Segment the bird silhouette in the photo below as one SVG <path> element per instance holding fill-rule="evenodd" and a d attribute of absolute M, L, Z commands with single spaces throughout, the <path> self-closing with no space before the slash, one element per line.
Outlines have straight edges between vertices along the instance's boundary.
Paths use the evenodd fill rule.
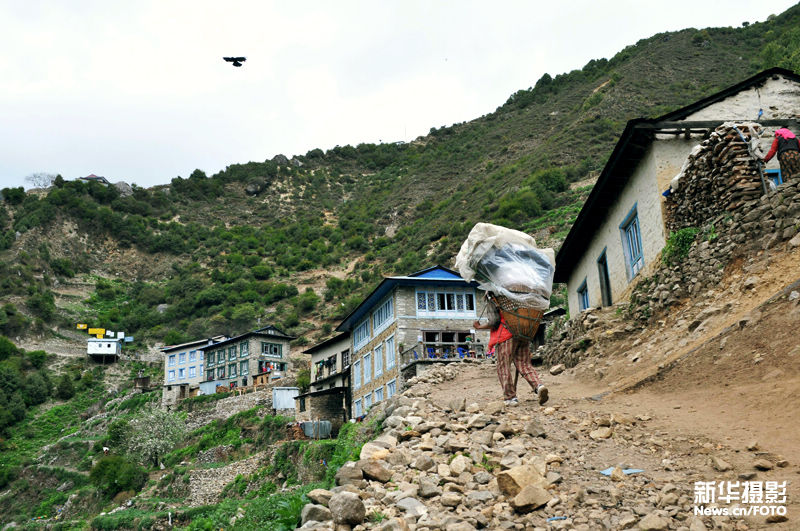
<path fill-rule="evenodd" d="M 232 65 L 236 67 L 241 67 L 243 62 L 246 61 L 246 57 L 223 57 L 223 58 L 226 62 L 230 62 L 234 64 Z"/>

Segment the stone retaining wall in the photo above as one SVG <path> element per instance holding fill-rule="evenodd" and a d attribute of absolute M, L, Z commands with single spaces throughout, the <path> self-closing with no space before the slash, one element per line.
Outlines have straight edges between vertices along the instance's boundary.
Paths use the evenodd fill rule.
<path fill-rule="evenodd" d="M 707 291 L 718 286 L 730 264 L 740 259 L 748 259 L 765 250 L 800 247 L 800 180 L 794 180 L 783 184 L 768 194 L 747 202 L 733 212 L 723 212 L 702 226 L 686 256 L 670 266 L 661 264 L 650 277 L 642 279 L 635 288 L 629 300 L 615 304 L 613 323 L 608 320 L 609 309 L 591 309 L 580 313 L 554 332 L 542 352 L 544 365 L 563 363 L 568 367 L 575 366 L 592 342 L 590 330 L 598 326 L 609 327 L 624 333 L 632 332 L 690 298 L 700 296 Z M 758 276 L 752 275 L 745 280 L 745 286 L 755 287 L 759 281 Z"/>

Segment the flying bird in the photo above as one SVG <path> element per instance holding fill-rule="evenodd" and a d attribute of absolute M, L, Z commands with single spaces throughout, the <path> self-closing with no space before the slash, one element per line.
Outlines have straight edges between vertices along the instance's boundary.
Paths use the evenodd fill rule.
<path fill-rule="evenodd" d="M 241 67 L 243 62 L 246 61 L 246 57 L 223 57 L 223 59 L 227 62 L 232 62 L 234 67 Z"/>

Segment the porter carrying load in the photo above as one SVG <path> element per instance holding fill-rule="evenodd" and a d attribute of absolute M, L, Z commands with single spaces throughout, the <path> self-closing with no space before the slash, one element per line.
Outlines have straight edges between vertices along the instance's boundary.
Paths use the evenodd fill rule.
<path fill-rule="evenodd" d="M 474 226 L 457 255 L 456 266 L 463 278 L 468 281 L 476 279 L 480 282 L 479 288 L 491 293 L 494 301 L 500 310 L 511 333 L 516 337 L 532 340 L 540 323 L 544 311 L 548 309 L 555 267 L 553 249 L 537 249 L 534 238 L 519 231 L 486 223 L 479 223 Z"/>
<path fill-rule="evenodd" d="M 477 329 L 490 329 L 489 349 L 495 351 L 497 361 L 496 366 L 506 405 L 518 405 L 517 390 L 517 379 L 511 376 L 512 363 L 530 385 L 540 404 L 546 403 L 549 395 L 546 387 L 540 380 L 532 366 L 529 346 L 537 331 L 544 311 L 548 308 L 554 272 L 554 252 L 550 249 L 538 249 L 533 238 L 522 232 L 480 222 L 472 230 L 456 258 L 456 266 L 464 279 L 470 281 L 476 278 L 481 282 L 479 287 L 487 292 L 489 299 L 485 308 L 491 311 L 488 325 L 476 320 L 473 325 Z"/>

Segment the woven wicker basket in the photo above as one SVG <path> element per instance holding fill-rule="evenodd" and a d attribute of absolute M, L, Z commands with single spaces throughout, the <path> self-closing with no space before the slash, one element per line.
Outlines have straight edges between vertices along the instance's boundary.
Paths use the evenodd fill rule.
<path fill-rule="evenodd" d="M 543 311 L 530 308 L 520 307 L 519 304 L 512 301 L 506 297 L 501 295 L 495 295 L 493 298 L 502 315 L 509 330 L 515 338 L 526 339 L 532 342 L 543 317 Z"/>

